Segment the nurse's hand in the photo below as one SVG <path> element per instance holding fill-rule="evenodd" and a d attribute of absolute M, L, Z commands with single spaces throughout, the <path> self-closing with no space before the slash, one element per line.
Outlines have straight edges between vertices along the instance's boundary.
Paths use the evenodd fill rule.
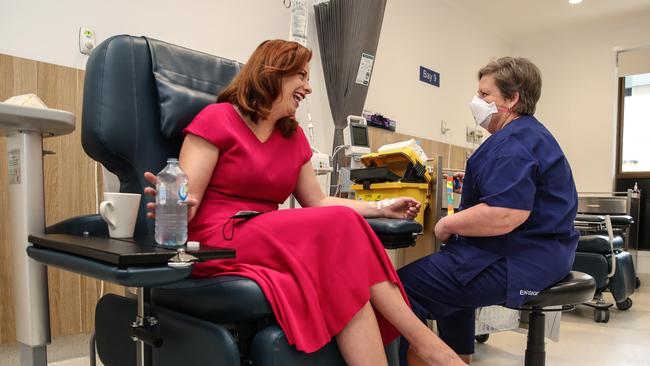
<path fill-rule="evenodd" d="M 153 202 L 148 202 L 146 206 L 147 208 L 147 218 L 154 219 L 155 217 L 155 199 L 157 192 L 155 188 L 149 186 L 144 188 L 144 194 L 149 196 L 153 198 Z M 188 205 L 188 220 L 191 212 L 195 211 L 190 209 L 198 205 L 198 201 L 190 195 L 188 195 L 187 203 Z M 157 182 L 157 177 L 150 172 L 144 172 L 144 178 L 155 187 Z"/>
<path fill-rule="evenodd" d="M 446 231 L 445 226 L 445 221 L 447 218 L 446 216 L 438 221 L 434 229 L 434 232 L 437 240 L 442 243 L 446 243 L 453 233 Z"/>
<path fill-rule="evenodd" d="M 384 217 L 388 218 L 403 219 L 414 219 L 418 214 L 420 210 L 421 204 L 416 200 L 412 198 L 408 197 L 400 197 L 395 199 L 395 201 L 388 205 L 382 208 L 383 213 Z"/>

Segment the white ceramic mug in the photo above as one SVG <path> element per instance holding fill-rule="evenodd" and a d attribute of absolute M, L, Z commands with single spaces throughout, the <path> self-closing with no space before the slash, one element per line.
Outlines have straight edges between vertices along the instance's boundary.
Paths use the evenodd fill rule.
<path fill-rule="evenodd" d="M 103 219 L 108 225 L 110 237 L 117 238 L 128 238 L 133 237 L 134 230 L 141 198 L 141 194 L 128 193 L 104 192 L 104 201 L 100 203 L 99 210 L 100 214 Z"/>

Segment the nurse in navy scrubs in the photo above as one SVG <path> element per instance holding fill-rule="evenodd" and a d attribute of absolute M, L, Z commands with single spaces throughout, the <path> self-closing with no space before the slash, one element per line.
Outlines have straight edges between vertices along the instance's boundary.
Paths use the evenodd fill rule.
<path fill-rule="evenodd" d="M 471 102 L 470 107 L 477 123 L 492 134 L 467 161 L 459 213 L 441 219 L 434 228 L 438 240 L 446 244 L 441 251 L 416 261 L 398 271 L 400 277 L 414 310 L 423 319 L 436 319 L 440 337 L 468 363 L 474 351 L 474 314 L 477 307 L 500 304 L 511 307 L 520 306 L 540 291 L 563 279 L 571 269 L 579 235 L 573 226 L 577 205 L 577 193 L 569 164 L 559 145 L 550 132 L 533 115 L 541 93 L 541 76 L 538 68 L 526 58 L 503 57 L 492 61 L 478 72 L 478 92 Z M 418 360 L 409 354 L 409 365 L 417 365 Z M 403 361 L 406 347 L 402 347 Z"/>

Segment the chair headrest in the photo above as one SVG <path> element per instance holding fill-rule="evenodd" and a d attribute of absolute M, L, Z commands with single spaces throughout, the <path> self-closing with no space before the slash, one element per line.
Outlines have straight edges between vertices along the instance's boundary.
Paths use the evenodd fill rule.
<path fill-rule="evenodd" d="M 158 172 L 164 167 L 167 157 L 178 157 L 182 140 L 182 130 L 203 107 L 214 102 L 219 91 L 232 80 L 241 67 L 238 62 L 206 54 L 152 39 L 122 35 L 107 39 L 94 49 L 87 62 L 85 78 L 82 120 L 82 145 L 88 155 L 101 163 L 120 179 L 120 192 L 141 193 L 148 184 L 142 176 L 145 171 Z M 139 236 L 153 233 L 153 222 L 145 218 L 147 199 L 142 199 L 135 235 Z"/>
<path fill-rule="evenodd" d="M 238 62 L 206 54 L 150 38 L 147 39 L 152 61 L 152 70 L 156 84 L 160 110 L 161 131 L 168 139 L 182 138 L 182 131 L 201 110 L 208 105 L 215 102 L 217 94 L 228 84 L 243 66 Z"/>

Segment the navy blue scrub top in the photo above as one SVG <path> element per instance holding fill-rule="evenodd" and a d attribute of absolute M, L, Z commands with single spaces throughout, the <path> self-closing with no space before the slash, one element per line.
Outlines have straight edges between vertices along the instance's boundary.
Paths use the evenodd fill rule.
<path fill-rule="evenodd" d="M 577 207 L 577 193 L 569 164 L 557 142 L 548 130 L 534 116 L 521 116 L 488 138 L 474 153 L 467 162 L 460 205 L 461 210 L 483 203 L 493 206 L 531 211 L 529 218 L 513 231 L 505 235 L 490 237 L 467 237 L 459 236 L 449 241 L 443 250 L 449 251 L 455 258 L 454 262 L 458 264 L 454 271 L 455 276 L 465 285 L 488 266 L 502 258 L 507 262 L 507 283 L 506 306 L 517 307 L 539 292 L 562 279 L 572 267 L 579 234 L 574 225 Z"/>

